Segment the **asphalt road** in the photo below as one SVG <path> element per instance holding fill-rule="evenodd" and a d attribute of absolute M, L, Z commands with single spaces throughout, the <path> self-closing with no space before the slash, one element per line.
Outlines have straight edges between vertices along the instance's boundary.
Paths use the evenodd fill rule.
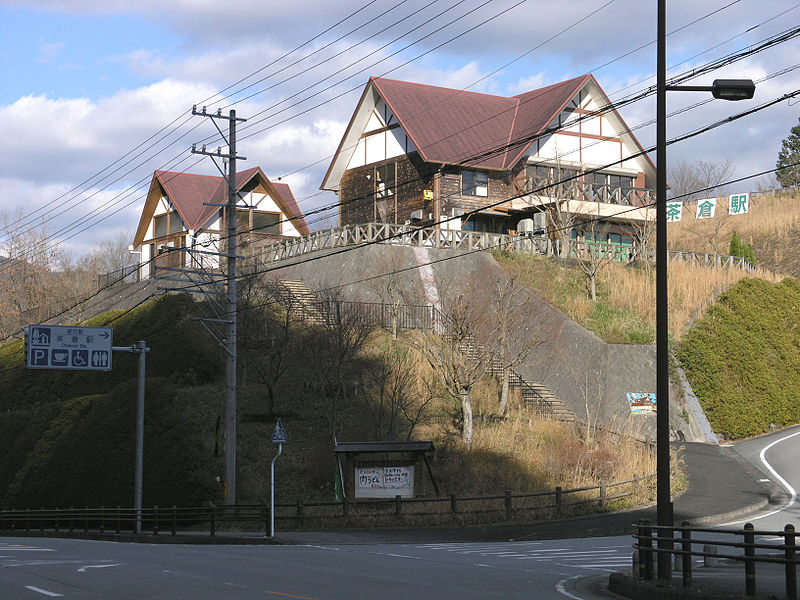
<path fill-rule="evenodd" d="M 768 479 L 775 483 L 786 495 L 785 501 L 779 505 L 747 519 L 758 530 L 782 530 L 786 524 L 793 524 L 796 530 L 800 530 L 800 503 L 797 498 L 797 490 L 800 490 L 800 426 L 796 426 L 756 438 L 735 443 L 733 447 L 742 457 L 761 471 L 764 479 Z M 743 523 L 738 520 L 736 524 Z"/>
<path fill-rule="evenodd" d="M 128 544 L 68 539 L 40 539 L 0 538 L 0 597 L 5 600 L 54 598 L 134 600 L 179 599 L 203 600 L 293 598 L 302 600 L 449 599 L 549 599 L 582 598 L 571 591 L 576 578 L 630 569 L 631 537 L 525 542 L 303 546 L 205 546 Z"/>

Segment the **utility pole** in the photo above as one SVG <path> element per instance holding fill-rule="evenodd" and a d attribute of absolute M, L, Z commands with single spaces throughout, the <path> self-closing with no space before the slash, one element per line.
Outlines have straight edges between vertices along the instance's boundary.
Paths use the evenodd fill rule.
<path fill-rule="evenodd" d="M 232 505 L 236 504 L 236 449 L 237 427 L 237 244 L 237 228 L 236 209 L 237 199 L 236 166 L 237 158 L 246 159 L 236 155 L 236 123 L 247 119 L 236 118 L 236 110 L 230 110 L 229 115 L 223 115 L 219 109 L 216 113 L 207 113 L 205 106 L 199 113 L 195 106 L 192 110 L 192 114 L 211 118 L 216 126 L 216 120 L 227 120 L 229 125 L 227 140 L 228 144 L 228 153 L 224 155 L 219 147 L 215 152 L 206 150 L 204 145 L 200 151 L 193 145 L 192 153 L 227 159 L 228 163 L 228 170 L 226 178 L 228 183 L 228 200 L 224 208 L 227 235 L 226 243 L 221 256 L 225 258 L 226 266 L 225 280 L 226 284 L 225 294 L 226 298 L 225 322 L 227 326 L 223 341 L 227 356 L 226 365 L 226 381 L 227 389 L 225 409 L 225 489 L 224 498 L 225 504 Z M 226 135 L 217 127 L 224 140 Z"/>

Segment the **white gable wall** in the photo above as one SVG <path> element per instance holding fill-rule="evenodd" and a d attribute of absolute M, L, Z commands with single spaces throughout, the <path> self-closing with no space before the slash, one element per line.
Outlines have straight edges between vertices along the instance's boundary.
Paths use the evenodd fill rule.
<path fill-rule="evenodd" d="M 397 127 L 382 131 L 360 138 L 346 169 L 350 169 L 396 157 L 412 152 L 416 150 L 413 144 L 401 127 Z M 379 97 L 370 110 L 365 126 L 358 131 L 352 132 L 360 136 L 371 131 L 376 131 L 398 123 L 387 104 Z M 367 110 L 366 103 L 362 109 Z"/>

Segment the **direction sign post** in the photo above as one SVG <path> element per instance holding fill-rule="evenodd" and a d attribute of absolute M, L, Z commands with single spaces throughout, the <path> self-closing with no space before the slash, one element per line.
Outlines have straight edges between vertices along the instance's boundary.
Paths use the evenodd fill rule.
<path fill-rule="evenodd" d="M 32 369 L 83 370 L 110 371 L 112 367 L 112 351 L 113 331 L 111 327 L 61 326 L 50 325 L 30 325 L 25 328 L 25 353 L 26 367 Z"/>
<path fill-rule="evenodd" d="M 271 462 L 271 484 L 270 488 L 271 494 L 270 523 L 270 537 L 274 537 L 275 529 L 275 477 L 275 462 L 282 452 L 282 445 L 288 442 L 288 436 L 280 418 L 277 418 L 275 426 L 272 433 L 272 444 L 278 444 L 278 453 Z"/>

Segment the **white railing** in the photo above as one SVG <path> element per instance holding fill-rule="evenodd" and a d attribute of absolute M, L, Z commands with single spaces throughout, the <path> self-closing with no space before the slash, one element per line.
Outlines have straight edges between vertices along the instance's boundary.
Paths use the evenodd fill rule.
<path fill-rule="evenodd" d="M 248 258 L 265 265 L 297 257 L 314 252 L 344 247 L 379 243 L 402 246 L 412 246 L 442 249 L 457 249 L 470 251 L 497 250 L 528 254 L 571 257 L 580 259 L 589 247 L 596 248 L 601 247 L 618 262 L 629 262 L 641 258 L 641 254 L 635 246 L 610 243 L 569 241 L 564 242 L 541 236 L 512 235 L 497 233 L 417 227 L 383 223 L 368 223 L 327 229 L 270 245 L 244 249 Z M 669 254 L 670 259 L 698 266 L 725 268 L 739 268 L 750 271 L 756 268 L 743 257 L 671 250 Z M 646 253 L 649 260 L 654 260 L 654 249 L 648 249 Z"/>

